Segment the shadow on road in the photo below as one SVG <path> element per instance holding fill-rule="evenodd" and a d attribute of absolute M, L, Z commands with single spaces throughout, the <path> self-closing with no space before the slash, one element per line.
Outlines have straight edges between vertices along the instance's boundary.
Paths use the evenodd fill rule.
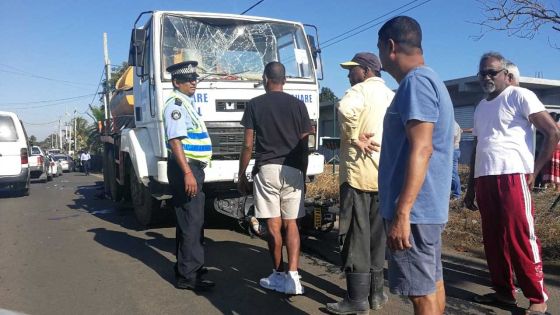
<path fill-rule="evenodd" d="M 249 314 L 265 310 L 271 314 L 305 314 L 290 302 L 301 297 L 288 298 L 284 295 L 259 288 L 258 279 L 269 274 L 271 270 L 268 251 L 264 248 L 233 241 L 215 241 L 209 238 L 205 238 L 206 263 L 210 270 L 208 278 L 216 282 L 217 286 L 214 290 L 202 295 L 223 313 Z M 446 289 L 448 314 L 496 314 L 496 308 L 470 302 L 476 294 L 491 292 L 491 285 L 486 264 L 480 257 L 473 258 L 458 253 L 446 254 L 446 249 L 442 255 Z M 174 262 L 161 255 L 159 251 L 175 254 L 175 240 L 154 231 L 145 231 L 146 238 L 133 236 L 125 232 L 96 228 L 88 231 L 95 234 L 94 240 L 111 249 L 128 255 L 140 261 L 155 271 L 163 279 L 173 286 L 175 281 L 173 271 Z M 79 186 L 75 192 L 76 198 L 70 208 L 80 211 L 85 211 L 101 219 L 130 230 L 141 231 L 146 229 L 135 222 L 133 211 L 129 208 L 118 206 L 113 202 L 102 198 L 102 182 L 97 182 L 93 185 Z M 302 237 L 302 250 L 305 255 L 318 265 L 323 265 L 328 274 L 339 273 L 340 255 L 336 230 L 319 236 Z M 306 297 L 322 304 L 333 301 L 325 292 L 340 297 L 345 296 L 345 288 L 323 279 L 320 275 L 314 275 L 302 270 L 300 273 L 307 290 Z M 206 227 L 234 230 L 243 232 L 235 220 L 222 216 L 209 215 Z M 545 274 L 560 274 L 560 267 L 556 265 L 545 265 Z M 497 307 L 511 314 L 524 314 L 524 310 L 518 307 Z M 552 278 L 545 276 L 547 285 L 558 287 L 560 283 L 557 276 Z M 400 300 L 409 305 L 408 299 L 391 295 L 390 300 Z M 167 226 L 172 226 L 174 222 L 166 222 Z M 481 286 L 486 288 L 482 293 Z"/>
<path fill-rule="evenodd" d="M 212 291 L 198 294 L 208 299 L 221 313 L 238 314 L 248 314 L 259 313 L 263 310 L 270 314 L 307 314 L 290 303 L 299 297 L 289 297 L 279 293 L 262 289 L 258 283 L 258 279 L 270 273 L 269 258 L 267 250 L 259 247 L 232 241 L 215 241 L 205 237 L 206 265 L 210 271 L 206 278 L 216 281 L 217 285 Z M 94 234 L 94 240 L 104 246 L 127 255 L 140 261 L 153 270 L 170 284 L 174 285 L 173 263 L 153 248 L 169 252 L 174 250 L 175 240 L 156 232 L 147 232 L 148 240 L 130 235 L 124 232 L 108 230 L 104 228 L 97 228 L 87 231 Z M 339 287 L 314 275 L 301 271 L 301 275 L 305 283 L 340 296 L 343 293 Z M 307 285 L 305 298 L 312 299 L 322 304 L 332 301 L 329 297 Z"/>

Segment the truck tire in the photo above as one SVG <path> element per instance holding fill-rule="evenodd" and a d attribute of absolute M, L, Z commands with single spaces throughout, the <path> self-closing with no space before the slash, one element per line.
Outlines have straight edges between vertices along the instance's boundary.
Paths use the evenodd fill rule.
<path fill-rule="evenodd" d="M 107 169 L 106 173 L 108 179 L 109 191 L 112 200 L 116 202 L 121 200 L 122 196 L 122 187 L 116 180 L 116 166 L 114 156 L 114 149 L 112 146 L 108 146 L 106 153 L 107 157 L 106 156 L 107 162 Z"/>
<path fill-rule="evenodd" d="M 138 222 L 143 226 L 147 227 L 154 223 L 159 214 L 159 212 L 161 205 L 161 201 L 153 198 L 148 188 L 140 182 L 135 171 L 132 167 L 130 170 L 130 191 L 132 202 L 133 203 L 135 216 Z"/>
<path fill-rule="evenodd" d="M 106 196 L 110 195 L 109 175 L 108 172 L 109 164 L 108 151 L 112 146 L 109 144 L 105 143 L 104 146 L 102 161 L 103 165 L 103 175 L 104 189 L 104 193 Z M 80 166 L 83 172 L 83 165 Z"/>

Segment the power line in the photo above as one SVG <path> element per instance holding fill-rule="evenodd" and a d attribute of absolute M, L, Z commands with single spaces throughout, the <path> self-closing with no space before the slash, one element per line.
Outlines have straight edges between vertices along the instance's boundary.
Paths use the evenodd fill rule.
<path fill-rule="evenodd" d="M 93 97 L 90 103 L 89 104 L 88 108 L 82 112 L 79 113 L 84 114 L 86 114 L 89 108 L 89 106 L 91 106 L 95 100 L 95 96 L 98 95 L 99 89 L 102 84 L 103 80 L 103 76 L 106 70 L 105 69 L 105 65 L 102 69 L 99 81 L 97 87 L 96 91 L 93 95 Z"/>
<path fill-rule="evenodd" d="M 55 121 L 40 123 L 33 123 L 25 122 L 24 120 L 24 124 L 29 125 L 47 125 L 57 123 L 59 122 L 59 120 L 55 120 Z"/>
<path fill-rule="evenodd" d="M 243 15 L 258 5 L 264 1 L 265 0 L 262 0 L 258 1 L 258 2 L 254 4 L 250 7 L 241 13 L 239 14 L 242 15 Z"/>
<path fill-rule="evenodd" d="M 420 0 L 414 0 L 405 4 L 382 15 L 375 18 L 355 27 L 348 30 L 338 35 L 328 39 L 322 42 L 322 44 L 326 44 L 356 30 L 360 29 L 360 28 L 365 26 L 380 19 L 409 5 Z"/>
<path fill-rule="evenodd" d="M 32 101 L 26 102 L 14 102 L 4 103 L 0 103 L 0 106 L 8 106 L 17 105 L 30 104 L 49 103 L 65 101 L 78 99 L 88 97 L 92 95 L 93 94 L 85 94 L 87 95 L 74 96 L 72 97 L 59 99 L 49 100 Z"/>
<path fill-rule="evenodd" d="M 0 72 L 10 73 L 13 74 L 30 77 L 46 80 L 50 81 L 57 82 L 74 85 L 83 85 L 92 86 L 93 84 L 86 83 L 80 82 L 76 82 L 64 80 L 56 79 L 44 76 L 34 74 L 17 68 L 12 66 L 0 63 L 1 66 L 8 67 L 15 70 L 16 71 L 4 70 L 0 69 Z"/>
<path fill-rule="evenodd" d="M 400 7 L 382 15 L 361 25 L 343 33 L 332 38 L 324 42 L 332 42 L 321 47 L 321 49 L 324 49 L 364 32 L 389 20 L 388 18 L 381 21 L 372 25 L 362 29 L 340 39 L 333 42 L 332 41 L 336 38 L 340 38 L 342 36 L 360 28 L 364 26 L 382 18 L 399 10 L 400 10 L 409 5 L 420 0 L 415 0 L 413 1 L 401 6 Z M 407 9 L 403 11 L 399 12 L 399 15 L 410 11 L 427 3 L 433 0 L 425 0 L 425 1 Z"/>
<path fill-rule="evenodd" d="M 74 103 L 64 102 L 57 102 L 59 103 L 54 103 L 50 104 L 33 106 L 17 107 L 10 108 L 10 109 L 17 110 L 23 110 L 32 109 L 49 107 L 63 105 L 68 105 L 72 106 L 73 104 Z"/>

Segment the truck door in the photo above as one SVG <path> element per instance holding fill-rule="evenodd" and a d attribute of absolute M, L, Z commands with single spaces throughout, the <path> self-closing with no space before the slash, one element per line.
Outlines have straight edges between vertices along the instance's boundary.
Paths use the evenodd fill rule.
<path fill-rule="evenodd" d="M 134 29 L 132 34 L 131 47 L 129 62 L 135 66 L 135 83 L 134 90 L 135 120 L 137 126 L 144 126 L 156 117 L 156 110 L 154 98 L 154 82 L 152 56 L 152 40 L 151 19 L 142 29 Z"/>

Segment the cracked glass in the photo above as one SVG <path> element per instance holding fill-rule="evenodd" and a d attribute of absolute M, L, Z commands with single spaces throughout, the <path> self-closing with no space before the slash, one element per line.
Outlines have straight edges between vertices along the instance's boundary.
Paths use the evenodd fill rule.
<path fill-rule="evenodd" d="M 198 60 L 198 71 L 201 80 L 207 81 L 230 80 L 242 80 L 261 81 L 265 64 L 272 61 L 279 61 L 285 65 L 287 79 L 306 79 L 314 82 L 314 72 L 313 65 L 302 28 L 296 24 L 277 22 L 260 22 L 239 20 L 224 18 L 204 18 L 173 15 L 165 15 L 163 21 L 162 60 L 162 71 L 164 80 L 170 80 L 170 75 L 165 69 L 169 66 L 176 63 L 189 60 Z"/>

